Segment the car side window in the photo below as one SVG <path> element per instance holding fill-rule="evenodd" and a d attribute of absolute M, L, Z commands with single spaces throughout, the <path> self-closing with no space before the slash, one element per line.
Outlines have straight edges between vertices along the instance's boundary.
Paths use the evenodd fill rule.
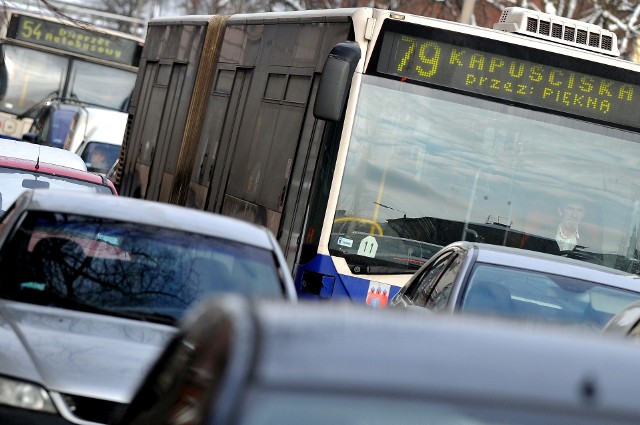
<path fill-rule="evenodd" d="M 408 295 L 414 305 L 425 307 L 432 288 L 434 284 L 451 259 L 454 254 L 453 252 L 449 252 L 436 259 L 431 266 L 423 271 L 421 276 L 416 283 L 413 293 Z"/>
<path fill-rule="evenodd" d="M 437 282 L 433 287 L 426 304 L 426 308 L 436 311 L 443 310 L 445 309 L 448 300 L 456 278 L 458 276 L 462 262 L 462 255 L 454 255 L 450 262 L 449 261 L 446 268 L 441 275 Z"/>
<path fill-rule="evenodd" d="M 640 321 L 638 321 L 630 330 L 628 335 L 628 339 L 629 338 L 635 342 L 640 342 Z"/>

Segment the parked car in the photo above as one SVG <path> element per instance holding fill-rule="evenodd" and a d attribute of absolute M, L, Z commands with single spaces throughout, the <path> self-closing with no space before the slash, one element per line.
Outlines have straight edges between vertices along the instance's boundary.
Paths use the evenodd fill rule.
<path fill-rule="evenodd" d="M 570 258 L 513 248 L 472 242 L 455 242 L 443 248 L 418 270 L 390 301 L 391 308 L 422 307 L 435 311 L 471 313 L 485 315 L 494 315 L 533 322 L 550 323 L 562 325 L 583 326 L 600 331 L 608 320 L 631 302 L 640 299 L 640 278 L 636 275 Z"/>
<path fill-rule="evenodd" d="M 291 305 L 276 301 L 221 298 L 205 301 L 192 310 L 138 388 L 136 394 L 117 424 L 123 425 L 206 424 L 242 425 L 355 424 L 379 425 L 398 424 L 474 424 L 567 424 L 637 424 L 640 419 L 640 406 L 635 398 L 640 388 L 638 350 L 620 340 L 607 340 L 591 333 L 536 329 L 512 322 L 431 315 L 429 321 L 413 311 L 375 310 L 359 304 L 302 302 Z"/>
<path fill-rule="evenodd" d="M 5 212 L 18 196 L 26 190 L 35 189 L 58 189 L 68 191 L 83 191 L 103 194 L 118 195 L 113 182 L 98 174 L 39 161 L 38 159 L 30 160 L 22 159 L 0 155 L 0 217 Z"/>
<path fill-rule="evenodd" d="M 45 163 L 57 165 L 84 171 L 88 171 L 86 165 L 83 159 L 78 155 L 72 152 L 48 146 L 40 146 L 16 140 L 0 137 L 0 156 L 10 157 L 28 160 L 35 162 Z"/>
<path fill-rule="evenodd" d="M 83 424 L 108 423 L 112 413 L 129 402 L 137 384 L 176 329 L 176 323 L 192 303 L 209 295 L 232 292 L 251 297 L 296 300 L 295 289 L 290 272 L 274 236 L 265 228 L 227 217 L 177 206 L 130 198 L 66 191 L 37 189 L 21 194 L 0 221 L 0 337 L 2 341 L 0 368 L 0 422 L 25 425 L 49 423 L 70 423 Z"/>
<path fill-rule="evenodd" d="M 609 335 L 621 336 L 627 338 L 640 342 L 640 301 L 635 301 L 625 307 L 609 320 L 603 329 L 603 333 Z"/>

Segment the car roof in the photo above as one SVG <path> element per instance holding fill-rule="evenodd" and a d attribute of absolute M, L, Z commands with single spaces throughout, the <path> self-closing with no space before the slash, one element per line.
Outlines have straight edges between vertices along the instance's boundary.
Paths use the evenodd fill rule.
<path fill-rule="evenodd" d="M 68 213 L 125 221 L 162 227 L 238 241 L 250 245 L 270 250 L 274 250 L 274 240 L 266 228 L 233 218 L 189 208 L 153 201 L 117 196 L 106 196 L 94 193 L 75 191 L 64 191 L 56 189 L 41 190 L 35 189 L 20 195 L 28 199 L 27 209 Z"/>
<path fill-rule="evenodd" d="M 302 302 L 295 305 L 259 300 L 250 302 L 236 297 L 207 300 L 193 309 L 182 324 L 182 330 L 209 328 L 199 332 L 205 341 L 219 341 L 220 321 L 229 321 L 234 335 L 227 339 L 237 343 L 229 348 L 233 353 L 233 363 L 228 367 L 238 375 L 229 379 L 241 381 L 250 379 L 262 386 L 272 388 L 307 388 L 375 394 L 380 397 L 401 394 L 408 397 L 457 397 L 503 404 L 508 401 L 539 406 L 552 405 L 562 408 L 591 408 L 640 414 L 636 396 L 640 390 L 638 349 L 620 339 L 607 339 L 600 335 L 553 328 L 535 328 L 519 323 L 464 316 L 425 315 L 413 310 L 372 310 L 366 306 L 338 302 L 330 303 Z"/>
<path fill-rule="evenodd" d="M 27 159 L 36 162 L 39 157 L 40 163 L 46 163 L 58 165 L 83 171 L 87 171 L 86 165 L 83 159 L 78 155 L 72 152 L 59 148 L 34 144 L 28 142 L 9 139 L 0 137 L 0 156 L 11 157 L 21 159 Z"/>
<path fill-rule="evenodd" d="M 600 282 L 604 284 L 640 292 L 640 276 L 597 264 L 571 258 L 512 247 L 465 241 L 451 243 L 449 246 L 458 246 L 463 249 L 474 252 L 476 256 L 476 262 L 512 267 L 516 267 L 555 275 L 568 276 L 578 279 L 594 282 Z"/>
<path fill-rule="evenodd" d="M 32 171 L 40 173 L 51 174 L 83 180 L 98 184 L 103 184 L 104 182 L 101 176 L 95 173 L 90 172 L 64 166 L 46 163 L 45 162 L 37 163 L 36 161 L 3 156 L 0 155 L 0 166 Z"/>

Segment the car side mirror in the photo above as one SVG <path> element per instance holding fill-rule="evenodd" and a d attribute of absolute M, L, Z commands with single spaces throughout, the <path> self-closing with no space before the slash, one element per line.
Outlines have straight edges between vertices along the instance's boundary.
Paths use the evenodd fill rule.
<path fill-rule="evenodd" d="M 23 134 L 22 139 L 24 141 L 31 143 L 38 144 L 38 137 L 37 133 L 28 132 L 28 133 Z"/>

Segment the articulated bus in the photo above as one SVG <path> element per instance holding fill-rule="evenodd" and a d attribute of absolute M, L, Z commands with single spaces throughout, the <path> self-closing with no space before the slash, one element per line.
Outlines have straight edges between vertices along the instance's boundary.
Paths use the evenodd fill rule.
<path fill-rule="evenodd" d="M 443 246 L 462 239 L 523 248 L 555 244 L 563 202 L 580 198 L 579 225 L 573 249 L 557 249 L 556 253 L 626 271 L 640 272 L 640 65 L 619 59 L 616 34 L 593 25 L 519 8 L 506 9 L 494 27 L 489 29 L 390 11 L 359 8 L 219 16 L 160 18 L 150 21 L 140 68 L 129 111 L 131 128 L 125 141 L 116 181 L 122 195 L 167 202 L 240 218 L 269 227 L 277 237 L 291 267 L 300 296 L 321 299 L 347 297 L 356 302 L 384 305 L 418 268 Z"/>
<path fill-rule="evenodd" d="M 50 100 L 55 98 L 126 111 L 134 87 L 144 39 L 139 36 L 98 27 L 90 24 L 63 18 L 51 13 L 23 10 L 6 7 L 0 11 L 0 49 L 2 54 L 0 65 L 0 136 L 20 138 L 28 131 L 37 110 Z"/>

